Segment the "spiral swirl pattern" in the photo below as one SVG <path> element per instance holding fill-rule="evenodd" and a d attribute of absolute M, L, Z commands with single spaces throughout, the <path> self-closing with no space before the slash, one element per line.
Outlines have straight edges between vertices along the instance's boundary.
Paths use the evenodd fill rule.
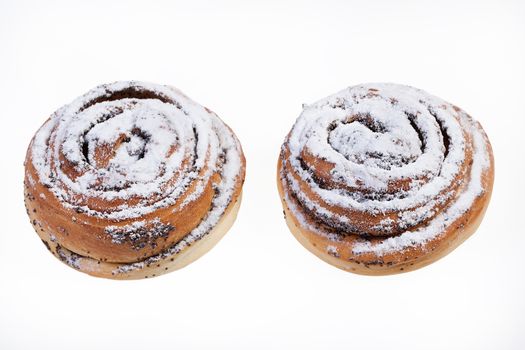
<path fill-rule="evenodd" d="M 72 253 L 100 260 L 118 263 L 132 263 L 161 253 L 187 236 L 202 234 L 216 223 L 240 189 L 244 178 L 244 159 L 240 145 L 234 134 L 214 113 L 192 101 L 179 91 L 170 87 L 138 82 L 119 82 L 100 86 L 58 110 L 41 128 L 35 136 L 28 150 L 26 177 L 37 176 L 28 183 L 35 183 L 42 186 L 41 196 L 48 198 L 50 210 L 64 219 L 60 226 L 66 231 L 71 217 L 76 222 L 92 228 L 89 234 L 83 229 L 77 241 L 82 243 L 82 247 L 65 238 L 56 227 L 52 228 L 59 242 Z M 78 231 L 71 227 L 69 233 Z M 89 251 L 84 251 L 83 247 L 90 247 Z"/>
<path fill-rule="evenodd" d="M 314 235 L 327 238 L 322 249 L 345 259 L 382 263 L 395 260 L 395 254 L 408 249 L 420 249 L 442 233 L 445 221 L 451 223 L 467 210 L 474 200 L 490 186 L 485 176 L 492 160 L 490 145 L 480 125 L 459 108 L 415 88 L 393 84 L 365 84 L 349 88 L 311 105 L 306 106 L 282 146 L 280 161 L 280 183 L 285 193 L 284 200 L 302 228 Z"/>

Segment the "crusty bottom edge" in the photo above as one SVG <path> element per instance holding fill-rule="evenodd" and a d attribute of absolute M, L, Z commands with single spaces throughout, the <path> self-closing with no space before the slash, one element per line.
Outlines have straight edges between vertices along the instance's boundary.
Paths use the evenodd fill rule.
<path fill-rule="evenodd" d="M 413 271 L 426 266 L 438 260 L 451 252 L 472 235 L 477 229 L 481 223 L 489 203 L 492 191 L 486 194 L 484 201 L 482 210 L 477 213 L 477 216 L 473 217 L 463 229 L 459 232 L 440 244 L 437 249 L 430 251 L 423 257 L 416 260 L 391 265 L 375 266 L 365 266 L 356 262 L 344 260 L 333 256 L 315 247 L 307 238 L 303 232 L 297 219 L 289 208 L 284 199 L 283 188 L 280 177 L 280 166 L 278 166 L 277 177 L 277 185 L 283 208 L 287 225 L 294 237 L 310 252 L 325 262 L 343 270 L 361 275 L 378 276 L 397 274 Z"/>
<path fill-rule="evenodd" d="M 69 266 L 92 276 L 111 279 L 128 280 L 147 278 L 159 276 L 182 268 L 188 265 L 201 257 L 214 247 L 230 229 L 236 218 L 240 207 L 242 196 L 242 192 L 235 198 L 235 202 L 229 205 L 222 217 L 212 230 L 200 239 L 185 247 L 180 251 L 169 256 L 164 256 L 157 261 L 149 262 L 142 267 L 118 268 L 124 266 L 133 266 L 134 263 L 124 264 L 105 262 L 77 254 L 63 247 L 54 240 L 51 239 L 52 233 L 45 229 L 41 230 L 35 229 L 40 238 L 52 254 L 64 263 Z M 30 213 L 31 211 L 31 202 L 26 202 Z M 146 261 L 151 258 L 146 258 Z"/>

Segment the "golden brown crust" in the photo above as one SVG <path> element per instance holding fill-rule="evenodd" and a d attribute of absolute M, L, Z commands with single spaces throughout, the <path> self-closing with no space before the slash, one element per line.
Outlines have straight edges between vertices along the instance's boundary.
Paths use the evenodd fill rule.
<path fill-rule="evenodd" d="M 32 224 L 35 230 L 45 246 L 55 257 L 65 264 L 73 268 L 95 277 L 123 280 L 129 280 L 155 277 L 183 268 L 201 257 L 217 244 L 233 225 L 239 211 L 242 197 L 242 191 L 232 201 L 218 223 L 202 238 L 190 245 L 186 246 L 174 253 L 166 253 L 157 255 L 138 263 L 138 268 L 133 264 L 122 264 L 98 260 L 75 253 L 57 243 L 55 236 L 56 231 L 50 229 L 38 214 L 42 206 L 35 202 L 26 191 L 25 200 L 26 208 Z"/>

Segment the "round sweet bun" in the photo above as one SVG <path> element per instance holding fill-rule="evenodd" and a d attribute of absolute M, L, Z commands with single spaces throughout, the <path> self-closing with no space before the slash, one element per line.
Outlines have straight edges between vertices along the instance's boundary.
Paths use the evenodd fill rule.
<path fill-rule="evenodd" d="M 246 164 L 240 143 L 233 132 L 215 113 L 193 101 L 173 87 L 132 81 L 101 85 L 56 111 L 35 134 L 28 148 L 25 164 L 24 192 L 27 212 L 36 232 L 53 255 L 70 267 L 93 276 L 115 279 L 133 279 L 153 277 L 184 267 L 204 254 L 218 242 L 233 224 L 240 206 Z"/>
<path fill-rule="evenodd" d="M 366 275 L 386 275 L 407 272 L 429 265 L 452 251 L 474 233 L 482 221 L 491 197 L 494 179 L 494 160 L 490 143 L 480 124 L 459 108 L 421 90 L 396 84 L 365 84 L 351 87 L 306 107 L 288 135 L 282 147 L 277 167 L 277 185 L 287 225 L 296 239 L 312 253 L 329 264 L 349 272 Z"/>

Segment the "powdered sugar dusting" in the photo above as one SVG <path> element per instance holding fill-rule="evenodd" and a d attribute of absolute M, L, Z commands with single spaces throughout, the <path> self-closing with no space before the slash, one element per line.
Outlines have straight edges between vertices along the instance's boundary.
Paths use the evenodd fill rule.
<path fill-rule="evenodd" d="M 173 88 L 141 82 L 117 82 L 98 87 L 55 112 L 36 134 L 32 142 L 32 162 L 38 174 L 38 179 L 67 207 L 92 216 L 120 221 L 139 217 L 175 203 L 192 181 L 207 183 L 213 173 L 220 170 L 225 179 L 236 178 L 240 168 L 240 146 L 234 135 L 214 113 L 197 104 Z M 195 186 L 195 191 L 186 197 L 186 203 L 196 200 L 202 192 L 204 186 Z M 92 204 L 91 198 L 105 201 L 106 210 L 101 210 Z M 220 184 L 226 197 L 231 194 L 232 188 Z M 63 171 L 63 164 L 71 167 L 75 171 Z M 226 166 L 218 157 L 226 158 L 229 162 Z M 129 205 L 129 199 L 136 199 L 136 204 Z M 230 186 L 236 181 L 224 181 Z"/>
<path fill-rule="evenodd" d="M 481 181 L 483 172 L 489 165 L 489 155 L 483 130 L 472 118 L 458 108 L 419 89 L 395 84 L 364 84 L 349 88 L 310 105 L 306 105 L 283 145 L 281 179 L 285 192 L 284 200 L 302 226 L 335 241 L 339 235 L 356 235 L 361 237 L 352 248 L 354 254 L 373 253 L 379 255 L 422 244 L 435 237 L 466 211 L 484 190 Z M 385 238 L 377 239 L 371 244 L 369 236 Z M 467 184 L 462 184 L 460 178 L 471 179 Z M 323 225 L 311 225 L 311 220 Z"/>

